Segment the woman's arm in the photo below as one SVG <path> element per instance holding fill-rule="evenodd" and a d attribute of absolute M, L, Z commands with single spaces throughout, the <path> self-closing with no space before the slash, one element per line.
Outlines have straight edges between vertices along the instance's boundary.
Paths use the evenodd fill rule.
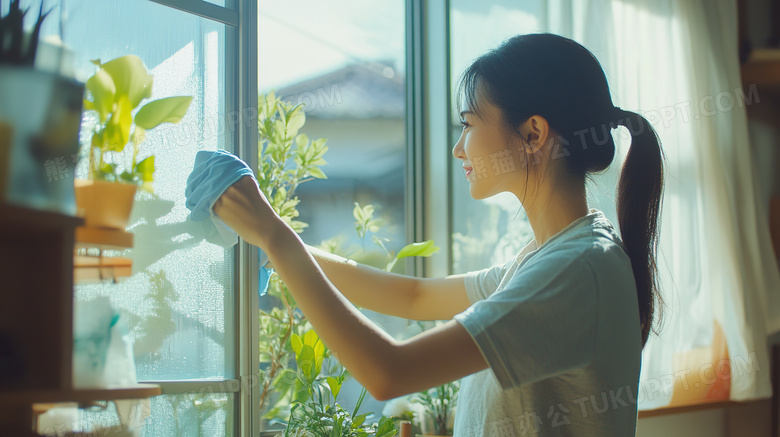
<path fill-rule="evenodd" d="M 214 210 L 217 215 L 247 241 L 264 249 L 279 275 L 284 280 L 299 306 L 328 348 L 351 373 L 375 398 L 383 400 L 418 391 L 460 378 L 486 368 L 487 364 L 474 341 L 462 325 L 453 320 L 404 342 L 397 342 L 352 306 L 327 278 L 315 259 L 308 251 L 298 235 L 275 214 L 252 178 L 244 177 L 228 189 L 215 205 Z"/>
<path fill-rule="evenodd" d="M 306 247 L 327 277 L 340 292 L 352 302 L 358 306 L 382 313 L 414 320 L 450 320 L 457 314 L 467 309 L 470 303 L 465 290 L 464 275 L 455 275 L 444 278 L 425 279 L 385 272 L 383 270 L 359 264 L 351 260 L 308 246 Z"/>

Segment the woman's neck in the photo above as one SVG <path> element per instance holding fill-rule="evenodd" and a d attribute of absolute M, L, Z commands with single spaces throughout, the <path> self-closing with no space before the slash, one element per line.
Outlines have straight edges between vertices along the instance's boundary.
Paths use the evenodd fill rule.
<path fill-rule="evenodd" d="M 574 221 L 589 214 L 584 183 L 568 182 L 562 182 L 558 184 L 544 184 L 539 187 L 538 194 L 523 205 L 534 234 L 537 246 L 539 247 L 550 238 L 562 230 Z"/>

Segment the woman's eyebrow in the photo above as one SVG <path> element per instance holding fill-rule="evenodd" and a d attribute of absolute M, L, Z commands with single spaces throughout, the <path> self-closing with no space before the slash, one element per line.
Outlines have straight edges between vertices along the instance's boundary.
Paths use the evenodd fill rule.
<path fill-rule="evenodd" d="M 473 114 L 473 112 L 469 110 L 465 110 L 460 112 L 460 116 L 462 119 L 464 115 L 467 114 Z"/>

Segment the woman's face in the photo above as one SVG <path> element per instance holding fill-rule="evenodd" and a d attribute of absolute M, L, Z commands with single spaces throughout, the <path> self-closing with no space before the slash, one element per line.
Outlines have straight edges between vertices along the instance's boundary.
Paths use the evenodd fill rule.
<path fill-rule="evenodd" d="M 519 138 L 508 133 L 505 127 L 500 110 L 490 102 L 480 98 L 478 104 L 480 112 L 479 116 L 466 107 L 461 110 L 460 117 L 463 128 L 461 135 L 454 147 L 452 152 L 454 157 L 463 161 L 464 174 L 470 184 L 470 195 L 476 199 L 483 199 L 505 191 L 510 191 L 518 182 L 520 176 L 525 174 L 520 172 L 522 151 Z M 526 177 L 522 176 L 523 182 Z"/>

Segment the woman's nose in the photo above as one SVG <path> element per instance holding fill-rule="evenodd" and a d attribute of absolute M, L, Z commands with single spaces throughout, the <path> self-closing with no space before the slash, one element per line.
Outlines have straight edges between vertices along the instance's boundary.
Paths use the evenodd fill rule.
<path fill-rule="evenodd" d="M 463 136 L 462 133 L 460 137 L 458 140 L 454 146 L 453 145 L 452 154 L 453 156 L 458 159 L 465 159 L 464 149 L 462 144 L 463 140 Z"/>

